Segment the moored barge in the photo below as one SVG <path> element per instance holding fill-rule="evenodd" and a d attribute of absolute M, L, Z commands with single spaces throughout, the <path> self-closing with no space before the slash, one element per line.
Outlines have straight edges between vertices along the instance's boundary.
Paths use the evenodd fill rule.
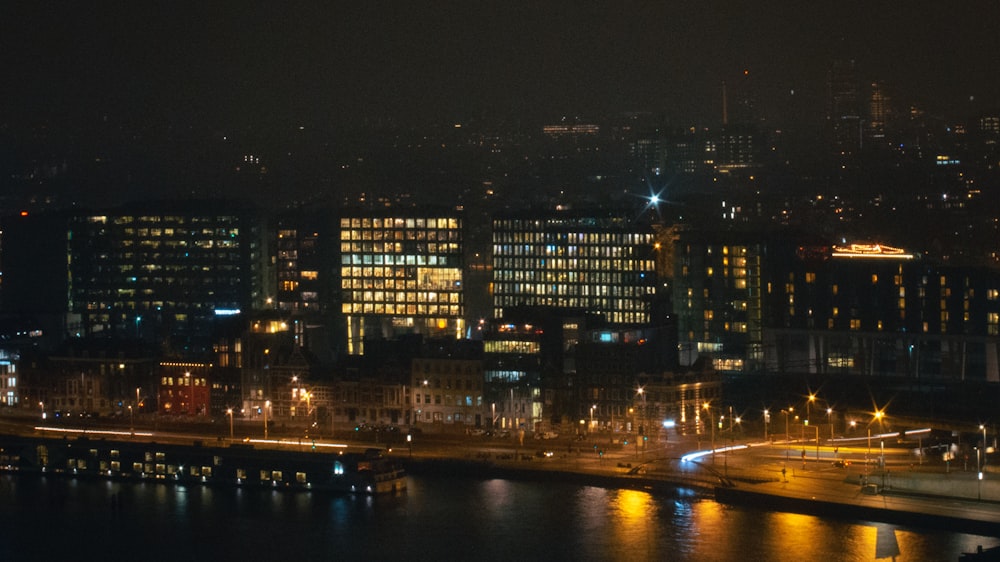
<path fill-rule="evenodd" d="M 274 449 L 241 443 L 212 446 L 195 441 L 191 444 L 172 444 L 140 441 L 93 439 L 86 436 L 60 438 L 6 435 L 0 435 L 0 471 L 57 475 L 79 478 L 96 478 L 126 481 L 153 481 L 190 485 L 219 485 L 269 488 L 293 491 L 322 491 L 373 495 L 400 492 L 406 489 L 406 475 L 382 449 L 344 449 L 339 451 Z"/>

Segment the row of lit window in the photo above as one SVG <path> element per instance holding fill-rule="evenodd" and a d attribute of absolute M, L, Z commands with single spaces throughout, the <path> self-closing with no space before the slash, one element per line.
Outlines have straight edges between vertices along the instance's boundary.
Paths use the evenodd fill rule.
<path fill-rule="evenodd" d="M 600 270 L 652 272 L 655 266 L 653 260 L 610 258 L 531 258 L 513 258 L 494 256 L 494 271 L 511 271 L 526 270 L 531 271 L 544 269 L 558 271 L 577 271 Z"/>
<path fill-rule="evenodd" d="M 437 405 L 467 407 L 481 407 L 483 403 L 483 399 L 481 395 L 472 396 L 472 395 L 459 396 L 434 394 L 433 397 L 433 404 Z M 431 405 L 432 394 L 426 394 L 414 393 L 414 403 L 419 405 L 422 404 Z"/>
<path fill-rule="evenodd" d="M 421 303 L 456 304 L 460 303 L 461 294 L 457 292 L 400 291 L 350 291 L 346 297 L 349 302 L 373 302 L 396 303 Z"/>
<path fill-rule="evenodd" d="M 214 310 L 218 308 L 235 309 L 240 307 L 234 302 L 216 302 L 208 303 L 193 301 L 115 301 L 111 302 L 88 302 L 81 306 L 84 311 L 93 311 L 120 310 L 128 311 L 133 310 L 177 310 L 202 311 L 206 314 L 214 314 Z M 180 322 L 187 321 L 187 316 L 182 313 L 176 313 L 171 315 L 163 314 L 164 319 L 172 318 Z M 91 320 L 108 319 L 110 315 L 106 314 L 92 314 L 88 316 Z M 73 311 L 81 311 L 80 307 L 73 307 Z"/>
<path fill-rule="evenodd" d="M 620 232 L 560 232 L 516 231 L 504 230 L 495 226 L 493 238 L 495 244 L 508 245 L 533 245 L 584 246 L 636 246 L 651 245 L 656 237 L 650 233 Z"/>
<path fill-rule="evenodd" d="M 436 255 L 412 254 L 404 255 L 382 254 L 342 254 L 341 259 L 341 265 L 380 265 L 399 266 L 403 265 L 434 266 L 458 266 L 459 257 L 455 255 Z"/>
<path fill-rule="evenodd" d="M 654 294 L 654 288 L 646 286 L 593 284 L 575 284 L 511 283 L 497 283 L 494 288 L 494 294 L 498 296 L 510 296 L 515 297 L 519 295 L 527 296 L 532 295 L 568 296 L 581 297 L 618 297 L 642 299 L 649 295 Z"/>
<path fill-rule="evenodd" d="M 226 224 L 239 221 L 239 217 L 235 216 L 224 215 L 207 217 L 205 216 L 189 216 L 167 215 L 165 216 L 153 215 L 134 216 L 128 215 L 116 216 L 111 219 L 111 222 L 116 225 L 123 225 L 137 223 L 149 223 L 154 224 L 167 223 L 179 225 L 191 224 L 208 223 Z M 108 216 L 95 216 L 84 217 L 84 221 L 94 224 L 108 224 Z"/>
<path fill-rule="evenodd" d="M 347 241 L 383 242 L 387 244 L 400 243 L 406 241 L 433 242 L 462 241 L 462 232 L 457 230 L 352 230 L 342 230 L 340 234 L 340 241 Z"/>
<path fill-rule="evenodd" d="M 485 353 L 509 354 L 528 355 L 536 355 L 540 353 L 541 347 L 539 342 L 529 341 L 493 340 L 488 340 L 483 343 Z"/>
<path fill-rule="evenodd" d="M 553 306 L 579 308 L 585 308 L 597 311 L 605 311 L 620 310 L 627 311 L 644 310 L 646 306 L 645 299 L 639 298 L 628 298 L 616 297 L 610 298 L 593 296 L 589 297 L 583 297 L 548 295 L 516 294 L 518 295 L 496 295 L 493 300 L 495 306 L 500 307 L 509 306 L 516 306 L 520 304 L 532 306 Z"/>
<path fill-rule="evenodd" d="M 592 285 L 636 285 L 625 280 L 626 276 L 619 271 L 603 269 L 596 269 L 589 271 L 564 271 L 510 270 L 501 270 L 493 269 L 493 278 L 495 282 L 562 283 Z M 637 275 L 633 273 L 630 277 L 635 280 L 640 281 L 639 286 L 644 286 L 649 284 L 641 281 L 653 281 L 653 276 L 646 277 L 645 272 L 640 271 Z"/>
<path fill-rule="evenodd" d="M 344 303 L 341 310 L 345 314 L 360 314 L 424 316 L 437 316 L 456 317 L 460 316 L 462 307 L 458 305 L 414 304 L 370 303 Z"/>
<path fill-rule="evenodd" d="M 460 219 L 455 217 L 445 218 L 440 217 L 434 218 L 411 218 L 389 217 L 374 218 L 370 217 L 345 217 L 340 219 L 340 228 L 345 229 L 414 229 L 418 228 L 439 229 L 458 229 L 462 228 Z"/>
<path fill-rule="evenodd" d="M 342 280 L 341 288 L 345 289 L 380 290 L 378 289 L 395 290 L 405 290 L 414 291 L 421 290 L 426 291 L 449 292 L 461 292 L 460 283 L 445 284 L 425 282 L 419 282 L 415 279 L 371 278 L 346 278 Z"/>
<path fill-rule="evenodd" d="M 649 322 L 649 314 L 637 307 L 622 308 L 611 310 L 594 306 L 587 309 L 592 313 L 601 315 L 608 322 L 619 324 L 640 324 Z M 577 307 L 584 306 L 585 302 L 573 304 L 576 299 L 550 299 L 537 299 L 526 304 L 533 306 L 548 306 Z M 494 307 L 494 315 L 499 318 L 503 318 L 504 312 L 503 306 L 513 307 L 525 304 L 522 300 L 506 305 L 501 304 Z"/>
<path fill-rule="evenodd" d="M 461 270 L 457 268 L 437 267 L 381 267 L 377 266 L 371 267 L 355 267 L 341 267 L 341 277 L 345 279 L 355 278 L 362 279 L 411 279 L 418 280 L 424 284 L 440 284 L 453 285 L 461 282 L 462 276 Z"/>
<path fill-rule="evenodd" d="M 198 387 L 199 386 L 207 386 L 207 380 L 204 378 L 189 376 L 176 377 L 170 376 L 163 376 L 161 379 L 161 386 L 181 386 L 185 387 L 192 386 Z"/>
<path fill-rule="evenodd" d="M 573 245 L 569 246 L 541 245 L 537 246 L 521 245 L 493 245 L 493 255 L 498 259 L 513 257 L 560 257 L 583 258 L 612 258 L 629 257 L 639 254 L 649 256 L 648 248 L 638 248 L 627 246 L 610 246 L 606 245 L 584 246 Z"/>

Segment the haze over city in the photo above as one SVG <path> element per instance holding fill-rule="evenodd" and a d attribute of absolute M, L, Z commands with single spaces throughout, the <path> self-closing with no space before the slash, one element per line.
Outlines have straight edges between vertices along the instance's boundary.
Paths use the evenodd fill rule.
<path fill-rule="evenodd" d="M 1000 46 L 993 24 L 1000 16 L 996 3 L 977 1 L 949 5 L 924 1 L 898 6 L 857 2 L 802 5 L 794 2 L 711 2 L 485 3 L 442 2 L 394 3 L 168 3 L 104 2 L 85 7 L 55 1 L 7 7 L 3 25 L 3 80 L 0 111 L 3 181 L 9 185 L 33 164 L 43 169 L 65 167 L 82 192 L 121 190 L 130 197 L 212 193 L 225 183 L 217 174 L 239 155 L 263 155 L 271 173 L 281 174 L 289 192 L 301 195 L 338 186 L 338 177 L 310 170 L 327 164 L 333 170 L 364 157 L 372 132 L 409 130 L 437 138 L 436 129 L 461 124 L 485 135 L 537 133 L 541 125 L 561 120 L 606 121 L 628 113 L 655 115 L 658 124 L 680 128 L 718 127 L 723 121 L 725 89 L 733 116 L 739 103 L 751 104 L 753 124 L 813 144 L 828 120 L 828 73 L 834 60 L 855 60 L 859 83 L 881 80 L 902 112 L 914 107 L 947 124 L 965 122 L 983 111 L 996 111 L 1000 92 L 995 69 Z M 420 175 L 437 163 L 418 161 L 408 173 Z"/>

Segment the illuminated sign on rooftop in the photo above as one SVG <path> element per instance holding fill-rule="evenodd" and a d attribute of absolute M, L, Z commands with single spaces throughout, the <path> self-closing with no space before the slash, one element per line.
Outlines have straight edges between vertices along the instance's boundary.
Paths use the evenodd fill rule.
<path fill-rule="evenodd" d="M 854 243 L 846 246 L 838 245 L 834 245 L 832 251 L 832 257 L 837 258 L 883 259 L 914 259 L 914 255 L 906 252 L 902 249 L 880 244 L 858 244 Z"/>

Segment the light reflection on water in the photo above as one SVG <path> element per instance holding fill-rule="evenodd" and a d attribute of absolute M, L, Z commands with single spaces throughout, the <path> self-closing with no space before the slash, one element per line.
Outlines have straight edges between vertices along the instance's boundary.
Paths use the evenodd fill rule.
<path fill-rule="evenodd" d="M 377 498 L 246 489 L 180 487 L 158 484 L 125 484 L 0 476 L 0 560 L 73 559 L 135 559 L 120 553 L 142 553 L 141 560 L 225 560 L 243 558 L 258 560 L 322 560 L 368 558 L 387 560 L 698 560 L 824 560 L 875 561 L 877 536 L 876 524 L 727 506 L 694 495 L 663 496 L 632 490 L 609 490 L 558 482 L 532 483 L 512 481 L 411 477 L 406 494 Z M 898 547 L 897 560 L 957 560 L 960 553 L 999 545 L 999 538 L 882 526 Z"/>

